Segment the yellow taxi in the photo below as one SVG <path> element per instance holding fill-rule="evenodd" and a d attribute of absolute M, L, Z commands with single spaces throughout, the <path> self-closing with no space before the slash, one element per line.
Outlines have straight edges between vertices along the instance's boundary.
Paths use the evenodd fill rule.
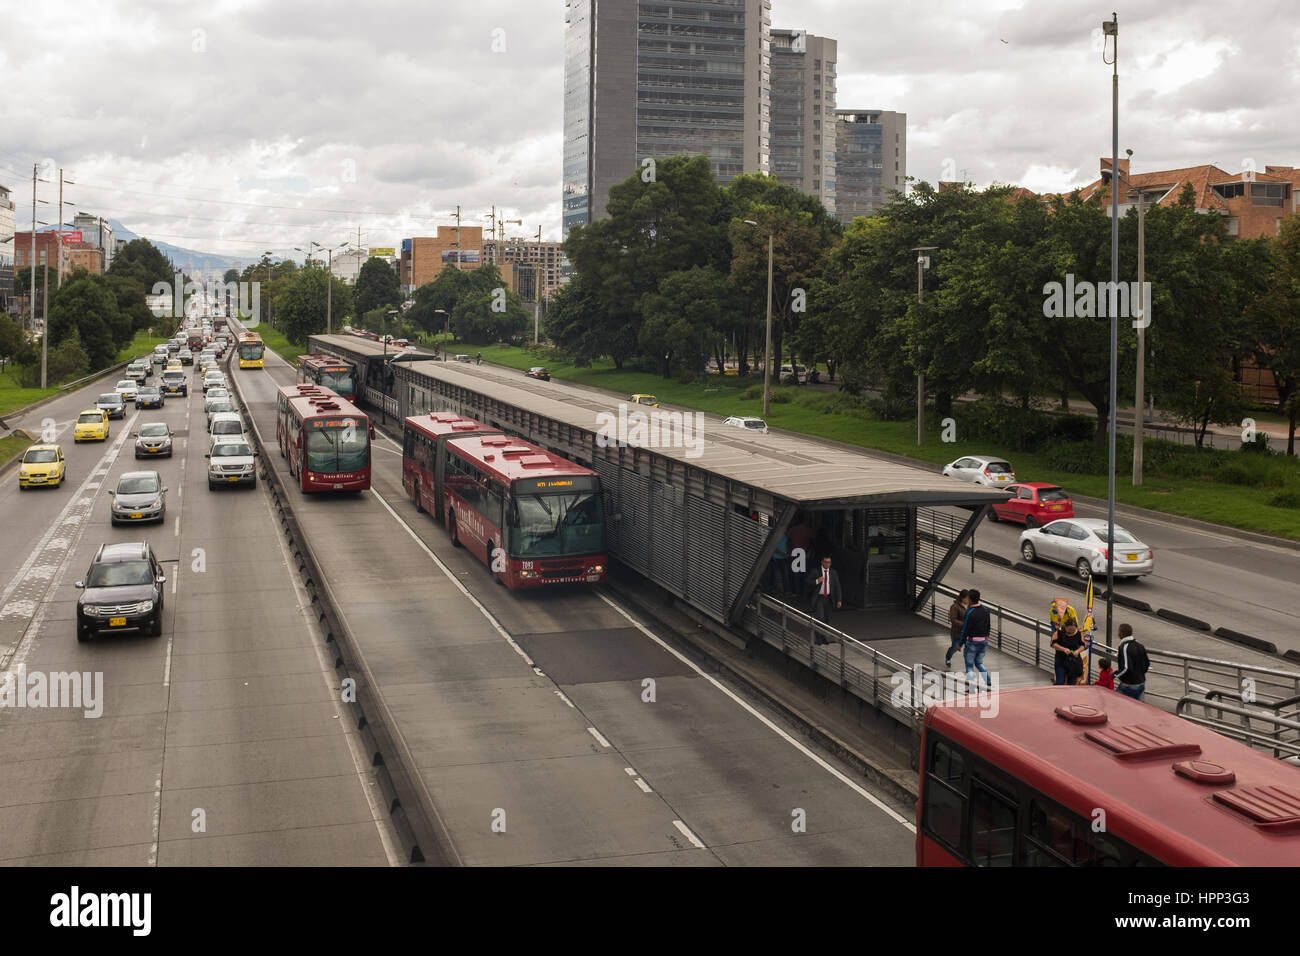
<path fill-rule="evenodd" d="M 652 407 L 659 407 L 659 401 L 656 396 L 649 394 L 638 394 L 631 395 L 629 399 L 632 403 Z"/>
<path fill-rule="evenodd" d="M 74 442 L 93 440 L 107 440 L 110 432 L 108 413 L 101 409 L 89 409 L 79 414 L 74 424 Z"/>
<path fill-rule="evenodd" d="M 35 444 L 28 448 L 20 461 L 18 480 L 19 488 L 54 486 L 61 486 L 66 476 L 66 468 L 64 455 L 60 446 L 56 444 Z"/>

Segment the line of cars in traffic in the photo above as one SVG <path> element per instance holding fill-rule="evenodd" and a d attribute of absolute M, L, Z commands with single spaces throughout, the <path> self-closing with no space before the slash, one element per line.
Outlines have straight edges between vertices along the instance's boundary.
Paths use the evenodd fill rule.
<path fill-rule="evenodd" d="M 1117 577 L 1141 578 L 1154 572 L 1154 550 L 1129 531 L 1116 524 L 1111 535 L 1106 519 L 1076 517 L 1071 499 L 1061 487 L 1050 483 L 1017 481 L 1013 467 L 1004 459 L 992 456 L 964 456 L 944 466 L 943 476 L 1003 490 L 1013 495 L 1012 499 L 992 504 L 989 520 L 1023 524 L 1025 528 L 1018 540 L 1019 553 L 1027 563 L 1042 561 L 1070 567 L 1083 579 L 1106 574 L 1110 560 L 1108 539 L 1114 537 L 1113 574 Z"/>
<path fill-rule="evenodd" d="M 112 393 L 101 393 L 95 407 L 78 414 L 73 424 L 73 442 L 110 439 L 110 418 L 124 418 L 128 401 L 138 408 L 163 408 L 168 393 L 189 397 L 180 344 L 199 333 L 212 343 L 191 359 L 201 380 L 209 438 L 207 474 L 210 491 L 228 484 L 256 485 L 256 465 L 241 417 L 235 409 L 218 360 L 229 344 L 228 336 L 213 337 L 208 329 L 185 328 L 166 345 L 157 347 L 147 361 L 130 363 L 127 379 L 119 380 Z M 97 633 L 134 630 L 153 635 L 161 635 L 166 575 L 148 542 L 104 543 L 98 549 L 84 578 L 75 584 L 80 591 L 76 616 L 76 638 L 84 643 Z M 124 472 L 109 492 L 111 525 L 165 522 L 167 486 L 158 470 Z M 67 461 L 61 446 L 52 442 L 29 446 L 19 464 L 19 488 L 58 487 L 67 481 Z M 175 436 L 164 421 L 143 422 L 133 434 L 135 459 L 173 457 Z M 160 384 L 148 385 L 154 366 L 161 366 Z"/>

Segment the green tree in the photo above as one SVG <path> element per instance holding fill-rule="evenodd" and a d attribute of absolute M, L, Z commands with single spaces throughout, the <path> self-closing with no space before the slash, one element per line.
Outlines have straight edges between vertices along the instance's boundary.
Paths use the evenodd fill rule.
<path fill-rule="evenodd" d="M 352 308 L 351 289 L 337 277 L 328 276 L 326 270 L 318 268 L 306 268 L 285 279 L 275 292 L 275 326 L 295 345 L 304 346 L 309 336 L 324 333 L 326 326 L 328 280 L 332 286 L 332 300 L 329 304 L 337 315 L 348 315 Z"/>
<path fill-rule="evenodd" d="M 406 313 L 406 318 L 418 325 L 425 333 L 434 334 L 442 332 L 446 326 L 448 316 L 453 313 L 461 299 L 471 288 L 470 274 L 451 263 L 447 263 L 434 280 L 418 288 L 412 296 L 414 303 Z"/>
<path fill-rule="evenodd" d="M 674 373 L 683 378 L 702 377 L 715 339 L 732 318 L 734 299 L 723 276 L 714 267 L 698 267 L 673 273 L 664 279 L 658 291 L 647 295 L 641 306 L 644 318 L 640 331 L 640 343 L 643 349 L 659 361 L 661 373 L 666 377 Z"/>
<path fill-rule="evenodd" d="M 48 287 L 52 292 L 57 286 L 57 271 L 54 267 L 46 265 L 39 265 L 35 267 L 37 296 L 40 296 L 45 288 L 48 280 Z M 15 270 L 14 285 L 14 295 L 23 295 L 27 293 L 33 270 L 31 267 Z M 40 303 L 38 299 L 38 313 Z"/>
<path fill-rule="evenodd" d="M 594 330 L 592 339 L 614 350 L 609 353 L 618 368 L 639 349 L 638 335 L 643 316 L 639 308 L 646 294 L 657 291 L 662 280 L 671 273 L 709 264 L 722 273 L 728 267 L 727 219 L 722 190 L 715 184 L 707 156 L 677 156 L 657 160 L 651 177 L 649 167 L 610 188 L 606 218 L 573 229 L 565 243 L 564 251 L 600 307 L 588 313 L 604 327 Z"/>
<path fill-rule="evenodd" d="M 133 340 L 135 332 L 146 330 L 155 325 L 157 320 L 146 304 L 146 290 L 133 279 L 110 273 L 92 278 L 99 283 L 113 296 L 117 304 L 120 319 L 114 327 L 114 338 L 120 348 L 130 344 Z"/>
<path fill-rule="evenodd" d="M 370 257 L 361 265 L 354 289 L 355 305 L 358 315 L 362 315 L 382 306 L 397 306 L 402 300 L 397 273 L 388 262 L 380 258 Z"/>
<path fill-rule="evenodd" d="M 115 255 L 108 271 L 112 275 L 133 279 L 147 291 L 151 291 L 156 283 L 162 282 L 173 283 L 175 279 L 175 269 L 162 252 L 147 239 L 137 238 L 129 242 Z"/>
<path fill-rule="evenodd" d="M 85 376 L 91 371 L 91 361 L 82 345 L 78 331 L 74 328 L 61 342 L 49 348 L 46 359 L 46 378 L 48 386 L 58 386 Z M 34 388 L 40 386 L 40 373 L 41 357 L 39 349 L 30 349 L 24 355 L 20 381 L 25 387 Z"/>
<path fill-rule="evenodd" d="M 461 298 L 451 316 L 451 329 L 456 338 L 480 345 L 502 341 L 516 343 L 531 326 L 531 317 L 517 294 L 509 293 L 502 285 L 489 289 L 471 290 Z"/>
<path fill-rule="evenodd" d="M 638 346 L 634 336 L 628 341 L 614 341 L 615 336 L 632 334 L 626 329 L 613 329 L 604 320 L 599 298 L 591 289 L 589 280 L 578 274 L 553 297 L 541 324 L 546 337 L 571 356 L 577 366 L 586 367 L 602 355 L 631 354 Z"/>
<path fill-rule="evenodd" d="M 0 371 L 4 368 L 6 364 L 17 359 L 26 349 L 28 344 L 25 332 L 21 323 L 7 315 L 0 314 Z"/>
<path fill-rule="evenodd" d="M 1287 455 L 1294 454 L 1297 417 L 1300 412 L 1300 216 L 1289 216 L 1283 219 L 1280 235 L 1269 243 L 1273 266 L 1272 280 L 1252 311 L 1252 325 L 1248 339 L 1251 352 L 1257 364 L 1272 373 L 1279 398 L 1279 407 L 1288 417 Z"/>
<path fill-rule="evenodd" d="M 237 283 L 240 279 L 240 272 L 232 267 L 223 274 L 223 283 Z"/>
<path fill-rule="evenodd" d="M 115 298 L 106 285 L 81 272 L 65 282 L 58 295 L 52 297 L 49 318 L 50 347 L 56 346 L 75 331 L 87 356 L 91 369 L 103 369 L 114 363 L 119 346 L 114 334 L 126 320 L 122 317 Z"/>

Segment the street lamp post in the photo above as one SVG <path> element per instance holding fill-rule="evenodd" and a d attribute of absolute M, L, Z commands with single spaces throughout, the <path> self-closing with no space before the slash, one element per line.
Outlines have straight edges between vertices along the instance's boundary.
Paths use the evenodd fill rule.
<path fill-rule="evenodd" d="M 1114 43 L 1113 57 L 1108 64 L 1113 66 L 1112 87 L 1112 197 L 1110 308 L 1110 373 L 1109 406 L 1107 548 L 1106 645 L 1112 647 L 1114 592 L 1114 548 L 1116 448 L 1117 356 L 1118 318 L 1116 314 L 1119 264 L 1118 161 L 1118 13 L 1112 12 L 1112 20 L 1102 23 L 1103 36 L 1113 37 Z M 1103 63 L 1107 62 L 1103 48 Z"/>
<path fill-rule="evenodd" d="M 924 417 L 925 379 L 923 367 L 919 367 L 917 377 L 917 446 L 923 445 L 924 435 Z M 914 247 L 912 251 L 917 252 L 917 296 L 918 306 L 923 302 L 923 270 L 929 268 L 929 257 L 923 253 L 937 250 L 935 246 Z M 918 321 L 920 321 L 920 313 L 918 308 Z M 918 366 L 920 366 L 919 355 Z"/>
<path fill-rule="evenodd" d="M 450 315 L 446 310 L 440 309 L 435 309 L 432 314 L 442 314 L 446 317 L 445 336 L 443 346 L 443 353 L 442 357 L 445 362 L 447 353 L 449 348 L 450 324 Z"/>
<path fill-rule="evenodd" d="M 770 383 L 772 360 L 772 313 L 774 232 L 769 229 L 766 310 L 766 337 L 764 369 L 763 414 L 765 421 L 769 414 L 770 406 Z M 744 220 L 745 223 L 757 227 L 758 223 L 752 220 Z"/>
<path fill-rule="evenodd" d="M 336 247 L 332 247 L 327 250 L 328 258 L 327 274 L 326 278 L 327 284 L 327 334 L 332 334 L 332 252 L 338 250 L 342 250 L 346 248 L 350 245 L 350 240 Z"/>

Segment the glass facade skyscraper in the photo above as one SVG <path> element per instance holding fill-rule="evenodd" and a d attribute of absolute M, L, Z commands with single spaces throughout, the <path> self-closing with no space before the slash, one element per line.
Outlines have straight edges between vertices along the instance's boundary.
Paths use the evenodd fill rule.
<path fill-rule="evenodd" d="M 708 156 L 716 182 L 726 183 L 741 173 L 769 170 L 770 0 L 566 0 L 564 158 L 564 229 L 604 216 L 609 187 L 642 170 L 642 161 L 682 154 Z"/>

